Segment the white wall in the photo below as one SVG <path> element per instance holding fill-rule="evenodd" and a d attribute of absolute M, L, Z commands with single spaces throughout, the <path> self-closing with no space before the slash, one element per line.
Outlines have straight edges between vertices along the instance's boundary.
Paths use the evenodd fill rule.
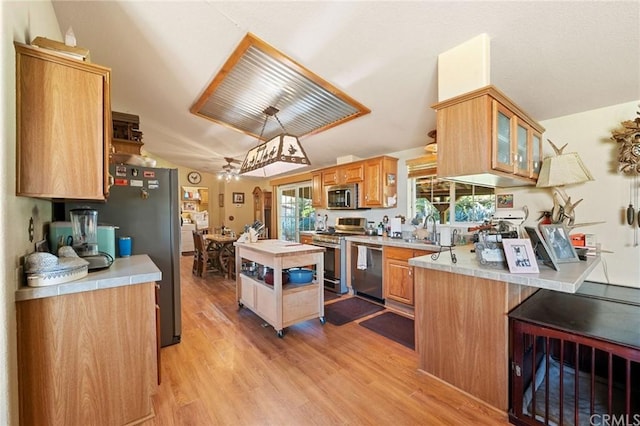
<path fill-rule="evenodd" d="M 576 208 L 576 223 L 599 222 L 603 223 L 575 228 L 573 232 L 590 233 L 595 234 L 603 249 L 613 251 L 602 255 L 603 264 L 590 274 L 589 280 L 636 287 L 640 287 L 640 247 L 634 244 L 636 235 L 640 240 L 640 228 L 626 225 L 624 218 L 624 211 L 629 204 L 630 186 L 633 182 L 633 177 L 617 172 L 617 159 L 618 147 L 616 142 L 610 139 L 612 130 L 619 129 L 622 121 L 636 119 L 640 101 L 626 103 L 544 121 L 540 122 L 546 129 L 543 146 L 545 156 L 554 154 L 546 139 L 552 140 L 558 146 L 569 143 L 563 152 L 577 152 L 594 177 L 594 181 L 566 187 L 566 192 L 572 197 L 572 201 L 583 200 Z M 514 203 L 517 208 L 527 204 L 530 211 L 529 224 L 536 224 L 540 210 L 551 210 L 552 204 L 550 189 L 520 189 L 513 191 L 501 191 L 514 193 Z M 632 192 L 640 191 L 640 185 L 636 183 Z"/>
<path fill-rule="evenodd" d="M 19 285 L 19 275 L 17 271 L 23 256 L 34 250 L 34 244 L 28 240 L 29 219 L 33 217 L 35 225 L 35 242 L 43 238 L 43 225 L 49 221 L 51 216 L 51 202 L 15 196 L 15 142 L 16 138 L 15 91 L 15 55 L 13 40 L 28 43 L 37 36 L 41 36 L 62 41 L 61 33 L 50 1 L 36 2 L 2 2 L 0 4 L 0 12 L 2 16 L 2 66 L 0 70 L 0 97 L 3 101 L 1 106 L 0 125 L 2 132 L 0 156 L 1 171 L 0 190 L 0 217 L 2 221 L 0 228 L 1 254 L 0 263 L 3 279 L 0 291 L 0 323 L 5 324 L 0 331 L 0 390 L 0 425 L 18 424 L 18 395 L 17 370 L 15 292 Z"/>

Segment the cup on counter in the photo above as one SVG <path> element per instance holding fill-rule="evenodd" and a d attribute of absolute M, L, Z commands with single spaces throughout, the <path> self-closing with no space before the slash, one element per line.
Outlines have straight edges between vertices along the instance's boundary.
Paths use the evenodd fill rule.
<path fill-rule="evenodd" d="M 131 256 L 132 250 L 132 241 L 131 237 L 127 236 L 123 236 L 125 237 L 119 237 L 118 244 L 120 257 L 127 257 Z"/>

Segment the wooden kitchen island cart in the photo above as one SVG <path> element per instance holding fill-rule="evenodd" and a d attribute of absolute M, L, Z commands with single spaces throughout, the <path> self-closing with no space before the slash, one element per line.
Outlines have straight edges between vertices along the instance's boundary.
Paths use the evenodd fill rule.
<path fill-rule="evenodd" d="M 324 325 L 324 253 L 325 249 L 321 247 L 279 240 L 260 240 L 254 243 L 234 242 L 236 253 L 236 293 L 239 306 L 248 308 L 258 315 L 275 329 L 278 337 L 283 337 L 285 327 L 317 317 Z M 302 284 L 283 284 L 283 271 L 291 268 L 315 266 L 315 273 L 311 282 Z M 271 268 L 273 272 L 273 284 L 268 284 L 259 271 L 260 266 Z"/>

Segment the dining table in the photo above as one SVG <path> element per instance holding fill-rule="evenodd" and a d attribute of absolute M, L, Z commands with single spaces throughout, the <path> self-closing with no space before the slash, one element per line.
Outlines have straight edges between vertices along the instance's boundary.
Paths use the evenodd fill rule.
<path fill-rule="evenodd" d="M 235 235 L 228 235 L 217 233 L 209 233 L 203 235 L 208 244 L 206 248 L 208 252 L 216 256 L 220 271 L 225 275 L 230 276 L 230 268 L 232 268 L 235 261 L 235 250 L 233 243 L 239 238 Z"/>

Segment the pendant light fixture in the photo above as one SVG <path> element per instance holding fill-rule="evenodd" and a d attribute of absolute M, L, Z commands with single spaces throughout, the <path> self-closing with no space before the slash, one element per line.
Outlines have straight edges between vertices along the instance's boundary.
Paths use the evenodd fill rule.
<path fill-rule="evenodd" d="M 310 162 L 297 137 L 292 135 L 287 134 L 286 130 L 281 122 L 276 115 L 279 110 L 273 106 L 269 106 L 263 111 L 265 115 L 265 119 L 260 136 L 261 141 L 268 118 L 272 116 L 275 118 L 282 129 L 283 133 L 249 150 L 244 160 L 240 169 L 240 174 L 248 176 L 263 177 L 269 177 L 292 171 L 296 169 L 310 165 Z"/>

